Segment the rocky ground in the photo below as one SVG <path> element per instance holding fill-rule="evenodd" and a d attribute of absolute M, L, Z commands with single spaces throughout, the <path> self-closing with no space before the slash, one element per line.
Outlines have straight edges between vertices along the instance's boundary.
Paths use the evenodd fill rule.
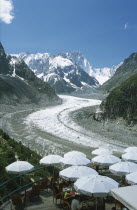
<path fill-rule="evenodd" d="M 78 110 L 75 112 L 71 113 L 71 116 L 76 123 L 81 126 L 88 130 L 98 134 L 104 137 L 106 137 L 113 140 L 113 139 L 120 142 L 129 144 L 133 146 L 134 145 L 136 145 L 137 147 L 137 125 L 127 125 L 125 121 L 121 118 L 120 118 L 116 120 L 112 120 L 108 119 L 104 121 L 102 120 L 95 120 L 93 116 L 94 116 L 94 114 L 98 109 L 97 105 L 93 107 L 88 107 Z"/>

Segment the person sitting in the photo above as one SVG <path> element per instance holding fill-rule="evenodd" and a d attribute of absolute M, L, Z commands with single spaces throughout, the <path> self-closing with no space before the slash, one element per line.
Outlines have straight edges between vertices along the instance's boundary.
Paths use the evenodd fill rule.
<path fill-rule="evenodd" d="M 76 210 L 80 209 L 80 205 L 79 196 L 75 195 L 75 196 L 71 203 L 71 210 Z"/>
<path fill-rule="evenodd" d="M 71 192 L 70 194 L 70 190 L 67 190 L 64 194 L 64 199 L 68 199 L 72 197 Z"/>
<path fill-rule="evenodd" d="M 57 204 L 57 200 L 61 198 L 61 193 L 58 187 L 56 186 L 54 186 L 53 193 L 53 203 L 54 201 L 54 197 L 56 201 L 56 205 Z"/>

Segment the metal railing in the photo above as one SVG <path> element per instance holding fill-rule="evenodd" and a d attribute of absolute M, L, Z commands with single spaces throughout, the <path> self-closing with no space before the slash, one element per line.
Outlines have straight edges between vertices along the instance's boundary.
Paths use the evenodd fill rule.
<path fill-rule="evenodd" d="M 32 173 L 41 169 L 47 168 L 49 166 L 42 166 L 44 167 L 37 168 L 28 172 L 23 173 L 16 176 L 12 178 L 1 184 L 0 183 L 0 187 L 1 187 L 7 184 L 15 179 L 25 175 L 28 174 Z"/>
<path fill-rule="evenodd" d="M 24 190 L 22 189 L 27 189 L 32 185 L 36 183 L 47 179 L 47 176 L 46 178 L 42 178 L 37 180 L 33 182 L 31 182 L 21 187 L 16 189 L 16 190 L 13 191 L 8 194 L 0 199 L 0 200 L 3 204 L 5 200 L 6 202 L 8 198 L 15 193 Z M 2 187 L 10 182 L 11 182 L 16 179 L 27 174 L 29 174 L 37 171 L 48 167 L 49 166 L 42 166 L 44 167 L 37 168 L 28 172 L 23 173 L 16 176 L 12 178 L 1 184 L 0 183 L 0 187 Z"/>

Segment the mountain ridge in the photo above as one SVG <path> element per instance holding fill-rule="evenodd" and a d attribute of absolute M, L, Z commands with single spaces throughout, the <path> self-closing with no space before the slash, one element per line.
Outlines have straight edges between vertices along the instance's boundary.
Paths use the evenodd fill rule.
<path fill-rule="evenodd" d="M 137 74 L 137 53 L 132 53 L 129 57 L 125 59 L 121 66 L 118 67 L 120 68 L 117 68 L 113 76 L 99 88 L 101 91 L 105 92 L 109 92 L 114 88 L 119 86 L 120 85 L 129 78 L 134 75 Z"/>
<path fill-rule="evenodd" d="M 34 72 L 36 76 L 49 83 L 58 92 L 57 87 L 61 87 L 65 90 L 62 92 L 68 92 L 81 90 L 86 88 L 87 86 L 88 90 L 91 86 L 91 89 L 96 88 L 101 84 L 111 77 L 113 72 L 114 75 L 114 73 L 116 68 L 112 67 L 112 69 L 110 68 L 98 69 L 93 69 L 93 68 L 87 59 L 79 52 L 70 52 L 66 53 L 60 53 L 54 56 L 48 53 L 42 53 L 32 54 L 28 53 L 14 54 L 13 55 L 24 60 L 27 64 Z M 71 81 L 69 75 L 70 75 L 75 78 L 79 82 L 76 84 Z M 81 72 L 81 76 L 79 77 L 77 73 L 76 69 L 79 69 L 79 72 Z M 97 80 L 99 78 L 100 84 Z M 86 76 L 87 80 L 86 82 L 85 78 Z M 85 75 L 85 71 L 87 75 L 89 76 Z M 98 75 L 97 79 L 95 77 Z M 84 77 L 84 82 L 83 79 L 83 75 Z M 92 79 L 92 83 L 91 85 L 91 81 Z M 74 72 L 74 75 L 73 74 L 72 72 Z M 90 79 L 90 84 L 89 82 Z M 76 85 L 79 84 L 78 86 Z"/>
<path fill-rule="evenodd" d="M 15 58 L 11 56 L 6 54 L 3 47 L 1 43 L 0 44 L 0 82 L 1 80 L 0 89 L 0 103 L 13 104 L 13 105 L 21 103 L 36 103 L 34 104 L 46 103 L 49 101 L 55 101 L 59 100 L 59 99 L 55 93 L 55 92 L 49 85 L 38 78 L 35 75 L 27 65 L 24 61 L 18 58 Z"/>
<path fill-rule="evenodd" d="M 88 64 L 88 67 L 85 66 L 85 68 L 89 68 L 90 66 L 87 62 L 82 56 L 80 57 L 81 53 L 76 52 L 72 54 L 63 53 L 56 56 L 51 56 L 51 55 L 47 53 L 41 54 L 40 53 L 36 54 L 25 54 L 23 53 L 19 55 L 17 55 L 17 57 L 23 59 L 27 64 L 34 72 L 36 75 L 44 81 L 48 82 L 58 93 L 62 92 L 67 93 L 74 91 L 79 88 L 81 88 L 86 85 L 89 86 L 98 86 L 99 84 L 97 80 L 93 77 L 89 75 L 86 71 L 83 70 L 83 63 L 84 63 Z M 75 62 L 74 61 L 77 56 L 77 63 Z M 89 71 L 89 69 L 86 70 Z"/>

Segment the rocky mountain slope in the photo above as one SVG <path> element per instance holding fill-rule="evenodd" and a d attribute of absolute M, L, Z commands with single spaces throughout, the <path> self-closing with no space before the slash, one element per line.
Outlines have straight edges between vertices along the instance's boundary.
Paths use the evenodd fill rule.
<path fill-rule="evenodd" d="M 104 92 L 108 92 L 114 88 L 120 85 L 127 79 L 133 75 L 137 74 L 137 53 L 132 53 L 128 58 L 124 60 L 123 64 L 118 68 L 113 76 L 98 89 L 102 90 Z"/>
<path fill-rule="evenodd" d="M 102 102 L 101 107 L 103 110 L 103 115 L 105 118 L 109 118 L 116 119 L 117 117 L 121 117 L 125 119 L 127 122 L 131 123 L 137 123 L 137 74 L 128 79 L 119 86 L 111 91 L 107 98 Z"/>
<path fill-rule="evenodd" d="M 44 82 L 40 79 L 35 76 L 35 75 L 25 63 L 24 61 L 18 58 L 7 55 L 6 54 L 3 47 L 1 43 L 0 44 L 0 103 L 12 104 L 21 103 L 36 103 L 38 104 L 43 103 L 43 104 L 48 102 L 49 101 L 57 101 L 58 99 L 53 89 L 48 84 Z"/>

